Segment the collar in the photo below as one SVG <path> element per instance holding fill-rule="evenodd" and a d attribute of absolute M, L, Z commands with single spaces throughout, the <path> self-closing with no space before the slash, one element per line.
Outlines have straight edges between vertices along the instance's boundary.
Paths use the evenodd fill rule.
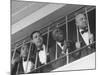
<path fill-rule="evenodd" d="M 61 43 L 59 42 L 56 43 L 61 46 Z"/>
<path fill-rule="evenodd" d="M 83 29 L 79 29 L 79 32 L 84 31 Z"/>
<path fill-rule="evenodd" d="M 46 47 L 45 47 L 44 43 L 41 48 L 38 50 L 37 48 L 37 52 L 42 51 L 40 50 L 44 51 Z"/>

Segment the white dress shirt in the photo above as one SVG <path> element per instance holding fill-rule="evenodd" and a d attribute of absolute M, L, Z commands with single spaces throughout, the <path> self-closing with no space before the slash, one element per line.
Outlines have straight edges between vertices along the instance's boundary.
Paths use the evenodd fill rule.
<path fill-rule="evenodd" d="M 88 32 L 84 32 L 82 35 L 81 31 L 84 31 L 81 29 L 80 28 L 80 33 L 86 45 L 89 45 L 89 36 Z"/>
<path fill-rule="evenodd" d="M 65 54 L 64 48 L 64 44 L 62 47 L 61 44 L 62 43 L 58 42 L 57 43 L 60 47 L 62 51 L 62 54 Z M 67 51 L 66 52 L 68 53 L 68 50 L 66 48 Z"/>
<path fill-rule="evenodd" d="M 61 46 L 61 43 L 59 42 L 56 43 L 60 46 L 60 47 L 63 51 L 64 46 Z"/>
<path fill-rule="evenodd" d="M 42 64 L 46 64 L 47 60 L 46 60 L 47 58 L 46 53 L 46 48 L 44 44 L 43 47 L 42 45 L 43 50 L 39 51 L 39 59 L 41 63 Z"/>
<path fill-rule="evenodd" d="M 25 73 L 31 72 L 32 66 L 33 68 L 33 63 L 30 61 L 28 61 L 28 67 L 27 65 L 27 61 L 23 61 L 25 60 L 23 58 L 22 65 L 23 63 L 23 68 Z M 26 69 L 27 69 L 27 70 L 26 71 Z"/>

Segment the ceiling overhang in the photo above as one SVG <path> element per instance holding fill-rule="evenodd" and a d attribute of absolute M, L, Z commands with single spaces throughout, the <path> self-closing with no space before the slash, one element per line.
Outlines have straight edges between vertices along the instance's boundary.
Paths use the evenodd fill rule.
<path fill-rule="evenodd" d="M 63 7 L 65 5 L 63 4 L 58 4 L 60 5 L 56 4 L 47 4 L 47 5 L 36 11 L 32 13 L 28 16 L 27 16 L 19 21 L 13 24 L 12 27 L 12 32 L 11 33 L 12 35 L 26 27 L 32 24 L 33 23 L 34 23 L 39 20 L 43 18 L 57 10 Z M 27 10 L 28 11 L 31 9 Z"/>
<path fill-rule="evenodd" d="M 50 3 L 43 3 L 37 2 L 33 2 L 19 1 L 12 1 L 12 9 L 11 7 L 12 10 L 11 11 L 12 15 L 11 13 L 12 19 L 11 25 L 12 23 L 12 25 L 17 22 L 21 20 L 27 16 L 40 9 Z"/>
<path fill-rule="evenodd" d="M 12 44 L 30 35 L 33 31 L 38 30 L 46 26 L 48 26 L 48 23 L 55 21 L 55 19 L 56 19 L 62 16 L 67 15 L 76 10 L 82 7 L 81 5 L 77 5 L 65 4 L 57 4 L 53 3 L 51 4 L 47 4 L 42 7 L 34 12 L 29 14 L 29 15 L 26 16 L 22 19 L 18 21 L 17 22 L 12 24 L 11 35 L 11 42 Z M 28 12 L 30 9 L 27 9 Z M 32 6 L 31 8 L 33 8 Z"/>

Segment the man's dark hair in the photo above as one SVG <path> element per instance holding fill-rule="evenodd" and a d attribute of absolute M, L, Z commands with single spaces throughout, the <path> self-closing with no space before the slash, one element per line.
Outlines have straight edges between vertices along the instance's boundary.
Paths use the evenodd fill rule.
<path fill-rule="evenodd" d="M 30 38 L 33 39 L 33 34 L 38 33 L 40 33 L 40 31 L 35 31 L 31 33 Z"/>
<path fill-rule="evenodd" d="M 60 28 L 55 28 L 52 32 L 52 36 L 54 36 L 54 32 L 56 29 L 56 32 L 60 31 L 61 32 L 65 32 Z"/>

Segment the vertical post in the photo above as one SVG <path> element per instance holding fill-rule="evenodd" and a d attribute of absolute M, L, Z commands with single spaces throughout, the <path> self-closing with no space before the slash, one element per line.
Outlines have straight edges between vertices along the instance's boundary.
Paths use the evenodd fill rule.
<path fill-rule="evenodd" d="M 76 35 L 78 45 L 80 46 L 79 35 L 79 28 L 76 22 L 75 21 L 76 29 L 76 33 L 77 37 Z M 77 13 L 73 14 L 75 15 L 75 17 L 79 14 Z"/>
<path fill-rule="evenodd" d="M 57 52 L 58 54 L 57 45 L 57 41 L 56 43 L 56 49 L 55 60 L 57 59 Z M 58 24 L 57 23 L 56 28 L 58 28 Z"/>
<path fill-rule="evenodd" d="M 50 27 L 48 27 L 47 39 L 47 44 L 46 51 L 46 55 L 48 55 L 47 52 L 48 54 L 48 50 L 49 40 L 49 31 Z"/>
<path fill-rule="evenodd" d="M 90 29 L 88 16 L 87 9 L 85 6 L 85 8 L 86 20 L 88 27 L 88 34 L 90 34 L 91 34 Z M 93 42 L 91 40 L 89 44 Z M 89 37 L 90 35 L 87 36 Z"/>
<path fill-rule="evenodd" d="M 68 41 L 68 24 L 67 15 L 66 18 L 66 41 Z M 68 65 L 69 60 L 68 49 L 67 47 L 66 51 L 67 63 Z"/>
<path fill-rule="evenodd" d="M 38 52 L 36 54 L 35 66 L 35 70 L 37 68 L 37 64 Z"/>
<path fill-rule="evenodd" d="M 27 73 L 28 65 L 28 63 L 30 55 L 31 49 L 31 45 L 32 43 L 30 41 L 30 47 L 28 52 L 27 63 L 25 72 Z"/>
<path fill-rule="evenodd" d="M 88 16 L 87 12 L 87 8 L 85 6 L 85 8 L 86 20 L 88 27 L 88 33 L 90 33 L 90 29 Z"/>
<path fill-rule="evenodd" d="M 56 50 L 55 61 L 57 58 L 57 41 L 56 44 Z"/>
<path fill-rule="evenodd" d="M 15 46 L 13 55 L 11 60 L 12 62 L 14 58 L 16 53 L 17 47 Z"/>
<path fill-rule="evenodd" d="M 76 24 L 77 36 L 77 42 L 79 42 L 79 35 L 78 26 Z"/>
<path fill-rule="evenodd" d="M 18 75 L 19 65 L 21 63 L 18 63 L 16 74 L 17 75 Z M 22 49 L 24 45 L 25 41 L 24 39 L 21 49 Z M 21 58 L 21 53 L 20 56 Z"/>

